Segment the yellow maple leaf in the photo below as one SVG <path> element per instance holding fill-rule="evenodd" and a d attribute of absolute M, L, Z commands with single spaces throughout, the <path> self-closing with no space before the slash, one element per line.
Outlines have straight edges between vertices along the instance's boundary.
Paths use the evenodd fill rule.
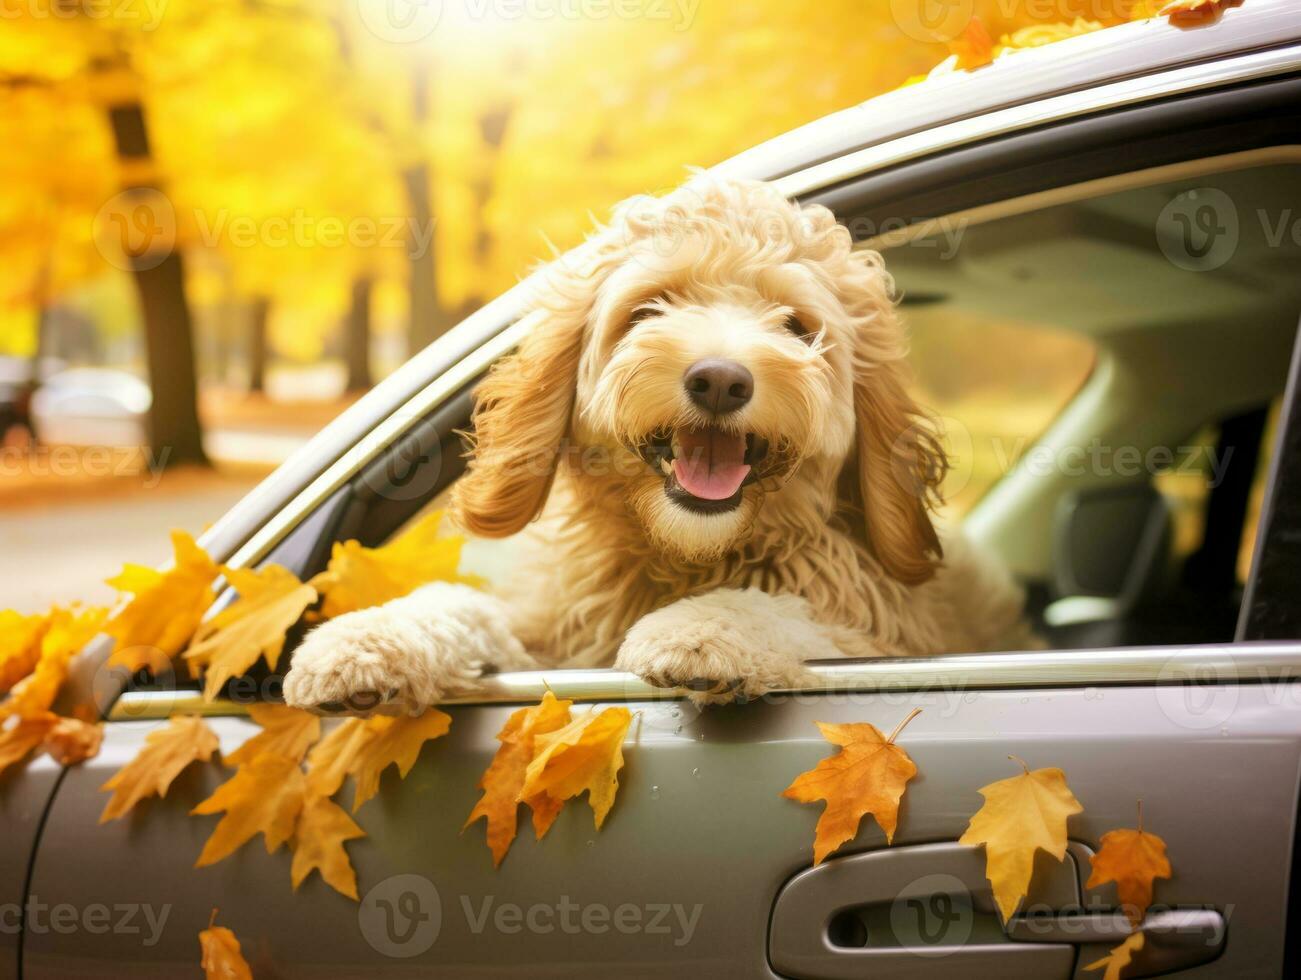
<path fill-rule="evenodd" d="M 871 724 L 817 724 L 827 741 L 842 748 L 838 753 L 822 760 L 816 767 L 797 776 L 781 795 L 802 803 L 825 801 L 826 806 L 817 823 L 814 842 L 814 866 L 843 844 L 856 836 L 862 817 L 871 812 L 886 835 L 887 844 L 891 843 L 897 825 L 898 809 L 907 784 L 917 773 L 916 767 L 905 751 L 894 743 L 901 730 L 921 709 L 914 709 L 887 738 Z"/>
<path fill-rule="evenodd" d="M 29 754 L 43 743 L 47 735 L 59 719 L 49 712 L 39 716 L 19 718 L 17 722 L 5 728 L 0 728 L 0 774 L 4 773 L 9 767 L 25 759 Z"/>
<path fill-rule="evenodd" d="M 1103 980 L 1122 980 L 1122 971 L 1132 963 L 1133 955 L 1142 949 L 1145 944 L 1145 933 L 1137 932 L 1132 934 L 1119 945 L 1108 952 L 1107 956 L 1097 960 L 1083 968 L 1086 972 L 1105 969 Z"/>
<path fill-rule="evenodd" d="M 331 796 L 338 790 L 347 775 L 354 776 L 355 788 L 352 809 L 354 813 L 377 792 L 381 773 L 390 765 L 397 764 L 401 778 L 405 778 L 418 757 L 424 742 L 444 735 L 450 729 L 451 717 L 432 707 L 419 716 L 377 716 L 366 719 L 347 719 L 317 744 L 308 755 L 308 791 L 315 796 Z"/>
<path fill-rule="evenodd" d="M 433 511 L 391 542 L 379 548 L 366 548 L 356 541 L 335 542 L 327 569 L 309 581 L 323 596 L 321 612 L 327 619 L 358 609 L 371 607 L 405 595 L 421 585 L 434 581 L 444 581 L 480 584 L 477 577 L 459 575 L 458 570 L 464 538 L 457 536 L 439 536 L 438 531 L 444 511 Z"/>
<path fill-rule="evenodd" d="M 213 794 L 191 810 L 191 815 L 206 815 L 225 812 L 206 843 L 194 867 L 204 867 L 224 859 L 257 834 L 263 834 L 267 853 L 273 853 L 291 837 L 305 800 L 305 778 L 296 760 L 265 753 L 237 769 L 235 775 L 217 787 Z"/>
<path fill-rule="evenodd" d="M 973 817 L 959 843 L 974 846 L 985 844 L 987 875 L 1004 922 L 1009 919 L 1028 890 L 1036 851 L 1043 849 L 1059 861 L 1064 859 L 1067 840 L 1066 829 L 1067 818 L 1083 809 L 1068 787 L 1062 769 L 1047 768 L 1030 771 L 1024 762 L 1017 759 L 1025 771 L 1020 775 L 989 784 L 979 790 L 986 802 Z"/>
<path fill-rule="evenodd" d="M 73 718 L 59 718 L 45 738 L 44 745 L 48 753 L 61 765 L 75 765 L 97 755 L 103 741 L 103 725 L 90 723 Z"/>
<path fill-rule="evenodd" d="M 40 640 L 49 626 L 49 615 L 23 615 L 11 609 L 0 610 L 0 694 L 6 693 L 16 684 L 31 673 L 39 659 L 41 648 Z"/>
<path fill-rule="evenodd" d="M 345 811 L 326 797 L 309 796 L 299 819 L 292 844 L 293 854 L 291 869 L 292 884 L 295 891 L 313 870 L 319 870 L 324 881 L 336 890 L 354 900 L 358 900 L 355 873 L 344 846 L 344 841 L 367 836 Z"/>
<path fill-rule="evenodd" d="M 558 700 L 549 690 L 538 705 L 519 709 L 512 714 L 496 737 L 502 743 L 478 785 L 484 792 L 464 824 L 463 830 L 481 818 L 487 819 L 486 839 L 493 856 L 494 866 L 499 866 L 517 833 L 518 805 L 522 802 L 528 804 L 533 814 L 535 834 L 540 839 L 549 829 L 563 803 L 544 794 L 520 800 L 527 769 L 534 756 L 536 736 L 559 730 L 570 722 L 571 700 Z"/>
<path fill-rule="evenodd" d="M 993 59 L 994 47 L 991 37 L 979 18 L 972 16 L 968 22 L 962 33 L 948 43 L 949 50 L 957 59 L 956 67 L 960 69 L 971 70 L 990 63 Z"/>
<path fill-rule="evenodd" d="M 201 669 L 205 674 L 204 698 L 211 701 L 230 678 L 242 675 L 262 656 L 271 670 L 275 670 L 288 631 L 298 620 L 306 608 L 317 600 L 317 592 L 311 585 L 301 583 L 293 573 L 273 563 L 261 569 L 231 569 L 226 572 L 227 580 L 240 596 L 232 604 L 198 627 L 184 658 L 190 666 L 191 675 L 197 677 Z"/>
<path fill-rule="evenodd" d="M 249 706 L 249 715 L 263 730 L 241 744 L 239 748 L 225 757 L 225 763 L 238 766 L 251 761 L 260 754 L 280 755 L 300 763 L 310 746 L 320 738 L 320 718 L 305 711 L 278 704 L 254 704 Z"/>
<path fill-rule="evenodd" d="M 32 672 L 12 688 L 7 699 L 0 706 L 0 719 L 15 714 L 25 717 L 41 715 L 52 706 L 67 676 L 70 662 L 100 630 L 108 611 L 99 607 L 82 608 L 75 605 L 67 608 L 57 607 L 50 612 L 39 645 L 39 655 Z"/>
<path fill-rule="evenodd" d="M 131 761 L 106 782 L 100 790 L 114 792 L 99 819 L 101 824 L 126 814 L 141 800 L 149 796 L 165 797 L 173 780 L 193 761 L 208 761 L 219 746 L 218 738 L 199 716 L 178 716 L 170 719 L 167 727 L 148 733 L 144 746 Z"/>
<path fill-rule="evenodd" d="M 611 707 L 597 714 L 594 709 L 557 730 L 535 735 L 536 756 L 527 768 L 519 798 L 528 800 L 545 795 L 560 803 L 587 791 L 597 830 L 601 827 L 614 801 L 618 787 L 617 775 L 623 764 L 622 744 L 631 720 L 631 713 L 624 707 Z"/>
<path fill-rule="evenodd" d="M 1140 800 L 1137 830 L 1119 829 L 1104 834 L 1101 838 L 1101 847 L 1091 860 L 1091 873 L 1085 887 L 1092 888 L 1114 881 L 1122 907 L 1132 926 L 1137 927 L 1141 923 L 1152 900 L 1154 880 L 1158 878 L 1169 879 L 1172 873 L 1164 840 L 1158 836 L 1144 831 L 1142 823 L 1142 809 Z"/>
<path fill-rule="evenodd" d="M 201 952 L 201 967 L 205 972 L 205 980 L 252 980 L 251 970 L 241 953 L 241 946 L 235 934 L 228 928 L 214 925 L 218 911 L 215 907 L 212 911 L 208 928 L 199 933 Z"/>
<path fill-rule="evenodd" d="M 127 565 L 119 575 L 106 581 L 120 592 L 131 593 L 133 597 L 104 625 L 104 631 L 117 640 L 110 664 L 124 666 L 133 671 L 143 668 L 158 672 L 184 647 L 196 630 L 204 613 L 215 600 L 212 584 L 223 570 L 184 532 L 178 530 L 171 533 L 175 561 L 173 567 L 163 572 L 137 565 Z"/>

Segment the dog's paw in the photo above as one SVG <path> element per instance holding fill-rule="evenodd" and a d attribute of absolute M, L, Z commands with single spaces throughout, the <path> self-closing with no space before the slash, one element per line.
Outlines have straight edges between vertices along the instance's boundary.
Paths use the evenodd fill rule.
<path fill-rule="evenodd" d="M 452 694 L 469 693 L 484 673 L 482 661 L 464 658 L 458 650 L 432 648 L 430 634 L 408 618 L 383 606 L 342 615 L 312 630 L 294 652 L 290 669 L 284 680 L 283 693 L 286 704 L 324 714 L 403 714 L 417 711 Z"/>
<path fill-rule="evenodd" d="M 687 689 L 689 698 L 696 703 L 723 703 L 739 699 L 753 699 L 775 689 L 800 686 L 810 675 L 796 650 L 778 648 L 753 625 L 723 614 L 728 610 L 712 608 L 708 596 L 676 602 L 639 620 L 628 632 L 616 658 L 615 667 L 635 674 L 654 686 Z"/>

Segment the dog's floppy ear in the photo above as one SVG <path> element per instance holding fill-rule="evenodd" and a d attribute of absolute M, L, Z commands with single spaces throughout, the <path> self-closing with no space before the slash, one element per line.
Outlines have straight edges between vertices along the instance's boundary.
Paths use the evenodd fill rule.
<path fill-rule="evenodd" d="M 856 424 L 855 448 L 840 478 L 840 496 L 870 551 L 894 579 L 907 584 L 920 584 L 933 577 L 943 553 L 931 519 L 931 508 L 938 503 L 938 488 L 948 468 L 948 461 L 926 414 L 905 389 L 903 332 L 895 311 L 891 283 L 876 252 L 858 252 L 850 258 L 854 269 L 845 303 L 858 320 L 853 359 L 853 395 Z"/>
<path fill-rule="evenodd" d="M 483 537 L 504 537 L 519 531 L 540 513 L 550 490 L 573 411 L 578 366 L 590 303 L 584 295 L 559 298 L 552 307 L 528 314 L 537 324 L 527 333 L 516 352 L 498 361 L 477 389 L 473 414 L 474 446 L 468 470 L 454 485 L 452 506 L 459 525 L 466 530 Z"/>

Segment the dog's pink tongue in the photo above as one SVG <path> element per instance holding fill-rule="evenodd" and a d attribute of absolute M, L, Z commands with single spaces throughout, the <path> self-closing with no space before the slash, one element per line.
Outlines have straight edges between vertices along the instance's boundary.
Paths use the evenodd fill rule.
<path fill-rule="evenodd" d="M 680 429 L 677 438 L 679 452 L 672 465 L 679 484 L 689 493 L 699 498 L 709 500 L 723 500 L 732 497 L 738 490 L 751 468 L 744 460 L 746 445 L 743 437 L 730 435 L 713 428 L 695 430 Z"/>

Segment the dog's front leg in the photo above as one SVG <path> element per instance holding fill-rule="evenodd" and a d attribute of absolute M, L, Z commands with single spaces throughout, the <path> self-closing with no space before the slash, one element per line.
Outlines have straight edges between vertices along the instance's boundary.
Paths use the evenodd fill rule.
<path fill-rule="evenodd" d="M 511 630 L 508 609 L 502 600 L 465 585 L 436 582 L 380 606 L 342 615 L 312 630 L 296 650 L 283 686 L 286 704 L 320 712 L 345 714 L 400 713 L 417 710 L 450 697 L 474 693 L 484 675 L 498 670 L 525 669 L 535 665 Z"/>
<path fill-rule="evenodd" d="M 802 686 L 811 676 L 803 661 L 839 657 L 850 653 L 840 641 L 841 630 L 817 624 L 805 599 L 791 595 L 771 595 L 755 588 L 721 589 L 700 596 L 682 599 L 643 617 L 630 628 L 616 658 L 615 667 L 634 673 L 656 686 L 688 688 L 696 701 L 721 702 L 740 697 L 754 698 L 770 690 Z"/>

